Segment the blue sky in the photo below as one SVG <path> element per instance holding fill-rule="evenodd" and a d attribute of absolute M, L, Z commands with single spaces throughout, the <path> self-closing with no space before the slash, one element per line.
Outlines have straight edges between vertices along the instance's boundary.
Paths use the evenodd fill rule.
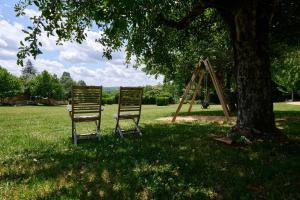
<path fill-rule="evenodd" d="M 115 86 L 131 86 L 154 85 L 162 82 L 162 76 L 157 79 L 147 75 L 140 70 L 138 70 L 128 67 L 124 64 L 125 58 L 124 51 L 113 53 L 113 60 L 108 60 L 102 57 L 102 48 L 100 44 L 95 43 L 95 39 L 100 38 L 100 33 L 95 30 L 87 30 L 88 37 L 83 44 L 72 43 L 68 42 L 61 46 L 56 46 L 54 37 L 47 38 L 46 34 L 42 34 L 40 40 L 43 44 L 43 54 L 38 56 L 37 60 L 32 60 L 35 67 L 40 71 L 47 70 L 51 73 L 55 73 L 59 76 L 65 71 L 70 72 L 72 77 L 76 80 L 82 79 L 88 84 L 92 85 Z M 25 37 L 21 30 L 25 27 L 31 24 L 29 17 L 35 15 L 39 15 L 39 12 L 33 7 L 27 8 L 25 11 L 26 15 L 21 17 L 15 17 L 14 4 L 18 1 L 12 0 L 0 0 L 0 65 L 16 75 L 20 75 L 21 67 L 16 65 L 16 55 L 19 42 Z"/>

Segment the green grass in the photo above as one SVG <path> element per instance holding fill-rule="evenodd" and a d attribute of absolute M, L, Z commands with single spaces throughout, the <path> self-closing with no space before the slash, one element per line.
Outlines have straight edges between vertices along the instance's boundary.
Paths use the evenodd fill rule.
<path fill-rule="evenodd" d="M 278 127 L 289 137 L 290 142 L 286 144 L 276 144 L 264 143 L 243 147 L 235 147 L 223 145 L 212 140 L 209 134 L 224 135 L 231 127 L 225 124 L 202 122 L 177 123 L 173 124 L 160 122 L 157 118 L 171 115 L 176 109 L 176 105 L 158 107 L 154 106 L 143 106 L 141 124 L 143 137 L 131 136 L 121 139 L 112 134 L 115 122 L 112 116 L 117 111 L 117 105 L 106 106 L 103 113 L 102 126 L 103 139 L 99 141 L 81 141 L 78 146 L 72 145 L 70 139 L 70 121 L 65 106 L 53 107 L 37 106 L 15 107 L 0 107 L 0 199 L 152 199 L 300 199 L 300 106 L 296 106 L 284 104 L 276 104 L 275 109 Z M 202 111 L 199 106 L 195 106 L 193 114 L 222 115 L 221 106 L 212 106 L 208 111 Z M 182 115 L 186 115 L 187 105 L 184 106 Z"/>

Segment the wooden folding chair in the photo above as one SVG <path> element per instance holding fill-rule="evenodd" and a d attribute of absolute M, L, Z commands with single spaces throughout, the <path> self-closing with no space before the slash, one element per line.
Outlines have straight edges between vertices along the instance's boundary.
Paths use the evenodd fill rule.
<path fill-rule="evenodd" d="M 69 107 L 70 116 L 72 120 L 72 139 L 74 144 L 77 144 L 77 139 L 85 139 L 98 138 L 100 141 L 100 129 L 102 105 L 102 86 L 72 86 L 72 101 L 71 110 Z M 81 122 L 92 122 L 94 121 L 96 125 L 96 132 L 91 134 L 87 134 L 81 135 L 77 133 L 76 127 L 76 123 Z"/>
<path fill-rule="evenodd" d="M 143 93 L 143 88 L 141 87 L 120 87 L 119 102 L 118 113 L 114 116 L 116 120 L 115 133 L 115 134 L 119 134 L 121 138 L 126 133 L 136 133 L 140 135 L 142 135 L 138 125 L 140 120 L 141 113 L 141 109 Z M 122 130 L 120 126 L 120 120 L 128 120 L 128 119 L 133 121 L 134 125 L 134 129 L 128 130 Z"/>

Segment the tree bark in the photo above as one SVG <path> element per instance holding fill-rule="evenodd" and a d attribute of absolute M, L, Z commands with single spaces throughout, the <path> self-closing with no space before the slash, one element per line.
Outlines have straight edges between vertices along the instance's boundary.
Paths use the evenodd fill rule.
<path fill-rule="evenodd" d="M 270 5 L 263 4 L 258 1 L 252 0 L 254 1 L 243 1 L 243 5 L 233 12 L 231 31 L 234 53 L 235 66 L 237 70 L 238 102 L 237 124 L 235 129 L 238 133 L 254 135 L 255 134 L 267 133 L 269 135 L 276 132 L 276 128 L 274 118 L 272 98 L 270 65 L 268 47 L 269 24 L 271 19 L 271 10 Z"/>

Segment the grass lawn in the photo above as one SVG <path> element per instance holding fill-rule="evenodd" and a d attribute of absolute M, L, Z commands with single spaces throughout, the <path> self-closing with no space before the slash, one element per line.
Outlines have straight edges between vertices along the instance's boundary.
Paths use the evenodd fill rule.
<path fill-rule="evenodd" d="M 223 145 L 212 140 L 210 134 L 223 135 L 229 130 L 230 125 L 204 122 L 166 123 L 156 120 L 160 117 L 169 116 L 176 110 L 176 105 L 159 107 L 155 106 L 143 106 L 141 124 L 143 137 L 132 136 L 121 139 L 112 134 L 115 122 L 112 116 L 117 110 L 117 105 L 105 106 L 102 121 L 102 131 L 103 137 L 101 141 L 80 141 L 78 146 L 72 145 L 70 140 L 71 132 L 70 120 L 64 106 L 53 107 L 37 106 L 11 107 L 0 107 L 0 199 L 152 199 L 300 199 L 300 106 L 283 104 L 275 104 L 277 124 L 290 139 L 288 144 L 278 144 L 262 143 L 241 148 Z M 201 111 L 200 106 L 194 106 L 192 114 L 222 115 L 221 106 L 212 106 L 208 111 Z M 182 110 L 187 110 L 186 104 Z"/>

